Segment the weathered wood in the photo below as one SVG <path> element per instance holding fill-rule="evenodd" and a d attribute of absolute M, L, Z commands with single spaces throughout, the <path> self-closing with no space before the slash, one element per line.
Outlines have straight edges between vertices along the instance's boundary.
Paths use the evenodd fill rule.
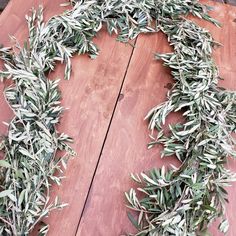
<path fill-rule="evenodd" d="M 149 141 L 148 137 L 147 124 L 142 119 L 146 114 L 148 110 L 165 99 L 166 91 L 166 84 L 172 82 L 168 71 L 158 62 L 153 61 L 153 52 L 159 52 L 168 51 L 167 41 L 163 35 L 139 36 L 122 91 L 123 98 L 119 103 L 116 109 L 114 117 L 97 171 L 81 221 L 77 232 L 77 236 L 108 235 L 119 235 L 134 231 L 126 216 L 126 210 L 124 206 L 124 192 L 134 185 L 128 177 L 129 173 L 133 172 L 138 173 L 154 167 L 161 167 L 164 163 L 167 167 L 170 163 L 177 163 L 173 158 L 160 159 L 160 147 L 148 151 L 145 144 Z M 201 25 L 209 29 L 213 34 L 217 40 L 225 45 L 214 52 L 214 56 L 218 65 L 220 65 L 220 73 L 225 79 L 220 85 L 232 89 L 236 89 L 236 84 L 235 79 L 236 73 L 236 69 L 234 65 L 236 50 L 235 38 L 236 34 L 236 23 L 233 21 L 236 13 L 236 8 L 221 4 L 208 2 L 216 7 L 212 15 L 223 23 L 223 28 L 217 28 L 209 23 L 201 21 Z M 229 190 L 229 197 L 230 203 L 227 207 L 227 216 L 231 225 L 228 236 L 235 236 L 236 226 L 234 223 L 236 216 L 236 202 L 234 197 L 236 190 L 236 183 Z M 229 168 L 236 170 L 236 160 L 229 160 Z M 221 235 L 214 225 L 211 229 L 214 236 Z M 172 121 L 179 117 L 172 117 Z"/>

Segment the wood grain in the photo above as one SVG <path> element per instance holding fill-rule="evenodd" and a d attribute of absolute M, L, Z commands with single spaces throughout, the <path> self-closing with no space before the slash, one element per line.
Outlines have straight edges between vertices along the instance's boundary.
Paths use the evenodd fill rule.
<path fill-rule="evenodd" d="M 72 80 L 68 81 L 62 80 L 60 84 L 63 98 L 63 105 L 69 109 L 63 116 L 59 129 L 68 133 L 75 139 L 74 147 L 79 156 L 70 161 L 66 173 L 66 178 L 60 187 L 53 186 L 51 196 L 60 195 L 62 200 L 69 203 L 69 207 L 59 212 L 53 212 L 46 221 L 50 224 L 50 236 L 72 236 L 76 234 L 77 226 L 83 210 L 83 215 L 78 229 L 77 236 L 95 236 L 118 235 L 134 230 L 127 219 L 125 206 L 124 194 L 133 184 L 128 177 L 131 172 L 139 172 L 147 170 L 155 166 L 169 165 L 170 163 L 179 164 L 174 158 L 162 160 L 159 158 L 161 149 L 160 147 L 148 151 L 146 145 L 149 141 L 147 127 L 147 123 L 142 119 L 151 107 L 165 100 L 167 89 L 172 81 L 169 71 L 159 62 L 153 60 L 153 52 L 167 52 L 171 50 L 166 41 L 165 36 L 161 34 L 149 35 L 139 37 L 120 96 L 120 89 L 132 52 L 131 47 L 116 42 L 103 31 L 96 40 L 101 50 L 101 55 L 94 62 L 86 56 L 75 57 L 72 62 L 73 66 Z M 220 4 L 209 2 L 208 3 L 215 6 L 215 12 L 212 14 L 224 24 L 222 29 L 217 28 L 205 22 L 199 22 L 202 26 L 209 28 L 217 40 L 225 45 L 221 48 L 215 51 L 214 55 L 217 63 L 220 67 L 221 76 L 226 79 L 220 84 L 230 89 L 236 89 L 235 79 L 236 69 L 234 65 L 236 53 L 236 12 L 235 8 Z M 8 35 L 15 35 L 21 43 L 27 38 L 27 31 L 24 16 L 32 6 L 36 7 L 41 3 L 45 8 L 45 15 L 46 19 L 63 11 L 59 4 L 66 0 L 26 0 L 11 0 L 0 17 L 0 43 L 10 44 Z M 235 184 L 229 191 L 230 203 L 228 207 L 227 215 L 231 224 L 229 236 L 234 236 L 236 229 L 234 225 L 236 202 L 234 196 L 236 189 Z M 1 95 L 5 85 L 1 83 L 0 88 L 1 121 L 8 121 L 12 115 Z M 52 78 L 58 77 L 63 78 L 64 66 L 58 65 L 56 71 L 49 76 Z M 236 161 L 230 160 L 228 166 L 236 171 Z M 181 118 L 173 115 L 168 122 L 175 122 Z M 5 134 L 6 128 L 0 123 L 0 131 Z M 112 120 L 112 114 L 118 98 L 119 101 Z M 213 226 L 212 231 L 214 236 L 220 235 Z M 101 159 L 97 167 L 100 155 Z M 88 192 L 90 193 L 86 202 Z M 92 179 L 93 183 L 90 189 Z"/>
<path fill-rule="evenodd" d="M 143 119 L 149 108 L 165 100 L 168 84 L 172 82 L 169 72 L 161 63 L 153 60 L 153 53 L 157 51 L 162 52 L 168 52 L 170 49 L 165 36 L 158 34 L 143 36 L 139 37 L 136 46 L 130 65 L 122 92 L 124 96 L 117 106 L 114 117 L 103 152 L 102 156 L 92 188 L 86 206 L 79 229 L 76 236 L 89 235 L 120 235 L 130 231 L 130 225 L 127 219 L 124 198 L 124 192 L 134 185 L 129 178 L 130 173 L 136 173 L 147 170 L 156 166 L 162 167 L 167 161 L 159 159 L 161 148 L 156 148 L 148 151 L 146 145 L 149 141 L 146 123 Z M 178 164 L 174 158 L 170 158 L 171 163 Z"/>
<path fill-rule="evenodd" d="M 69 111 L 65 113 L 61 123 L 60 129 L 67 133 L 74 138 L 75 142 L 73 146 L 79 156 L 70 161 L 66 173 L 66 179 L 62 182 L 62 186 L 58 187 L 54 186 L 52 192 L 59 195 L 65 202 L 69 203 L 69 207 L 60 212 L 56 211 L 52 213 L 48 220 L 51 230 L 49 235 L 75 235 L 77 227 L 87 195 L 100 154 L 116 101 L 119 95 L 119 92 L 132 50 L 130 46 L 118 43 L 105 32 L 102 32 L 96 41 L 101 50 L 100 56 L 95 61 L 91 60 L 86 56 L 82 56 L 73 58 L 72 63 L 74 69 L 70 81 L 61 81 L 61 88 L 63 96 L 63 104 L 67 107 L 69 107 Z M 63 68 L 60 66 L 52 76 L 63 75 Z"/>
<path fill-rule="evenodd" d="M 83 216 L 77 232 L 77 236 L 85 236 L 121 235 L 134 230 L 130 223 L 127 221 L 124 197 L 124 192 L 134 185 L 127 176 L 132 172 L 138 173 L 154 167 L 158 167 L 177 162 L 173 158 L 164 160 L 160 159 L 160 152 L 161 148 L 156 148 L 148 151 L 145 144 L 149 141 L 147 127 L 147 123 L 142 120 L 148 110 L 165 99 L 166 91 L 165 84 L 172 82 L 168 71 L 163 68 L 161 64 L 152 60 L 154 51 L 162 52 L 168 50 L 167 42 L 164 35 L 139 36 L 122 91 L 124 97 L 119 103 L 116 109 L 114 117 L 97 171 L 89 196 Z M 236 8 L 216 3 L 208 2 L 210 4 L 215 6 L 215 11 L 211 14 L 223 24 L 223 28 L 218 28 L 206 22 L 200 22 L 202 26 L 210 30 L 216 39 L 225 45 L 214 52 L 214 56 L 218 65 L 220 65 L 220 74 L 226 79 L 219 85 L 236 90 L 236 84 L 235 80 L 236 70 L 234 64 L 236 53 L 235 37 L 236 31 L 236 25 L 234 21 L 236 12 Z M 236 202 L 234 197 L 236 190 L 236 183 L 229 190 L 229 197 L 230 203 L 227 207 L 227 216 L 229 219 L 231 227 L 228 236 L 235 236 L 236 227 L 234 223 L 236 216 Z M 232 169 L 236 171 L 236 160 L 229 160 L 228 166 Z M 216 224 L 210 229 L 214 236 L 222 235 L 216 229 Z M 172 117 L 172 121 L 179 117 Z"/>
<path fill-rule="evenodd" d="M 133 49 L 129 46 L 116 42 L 114 37 L 110 37 L 107 33 L 101 32 L 95 41 L 99 45 L 101 52 L 97 60 L 92 60 L 85 56 L 74 57 L 72 61 L 73 67 L 72 77 L 70 81 L 61 81 L 60 86 L 63 96 L 63 105 L 71 110 L 65 113 L 59 129 L 70 134 L 75 140 L 74 147 L 79 156 L 70 162 L 66 174 L 67 178 L 63 182 L 61 187 L 54 186 L 52 189 L 52 196 L 59 194 L 63 202 L 69 203 L 69 207 L 59 212 L 52 214 L 47 221 L 50 224 L 51 230 L 49 235 L 75 235 L 78 223 L 96 166 L 113 111 L 115 104 L 117 100 L 126 69 Z M 7 7 L 0 19 L 0 34 L 2 42 L 6 45 L 9 45 L 8 34 L 15 35 L 21 43 L 27 38 L 27 31 L 24 16 L 32 6 L 37 6 L 40 1 L 29 1 L 25 4 L 25 0 L 12 0 Z M 59 5 L 63 1 L 53 1 L 48 0 L 42 2 L 45 7 L 46 18 L 62 11 Z M 1 114 L 0 119 L 9 120 L 11 113 L 1 98 Z M 58 65 L 56 71 L 49 76 L 52 78 L 58 77 L 63 79 L 64 66 Z M 2 23 L 8 18 L 8 24 Z M 0 90 L 1 95 L 3 90 Z M 3 132 L 7 131 L 2 129 Z"/>

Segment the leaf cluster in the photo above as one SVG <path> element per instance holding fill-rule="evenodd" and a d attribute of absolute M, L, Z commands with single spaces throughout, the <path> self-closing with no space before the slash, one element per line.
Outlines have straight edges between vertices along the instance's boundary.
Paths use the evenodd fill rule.
<path fill-rule="evenodd" d="M 98 48 L 92 41 L 104 24 L 110 34 L 116 33 L 119 41 L 126 42 L 137 37 L 141 33 L 153 33 L 161 30 L 167 35 L 169 43 L 173 46 L 174 52 L 166 54 L 156 54 L 156 59 L 161 60 L 171 69 L 174 85 L 167 95 L 167 101 L 153 108 L 145 118 L 149 119 L 152 140 L 149 147 L 159 144 L 164 146 L 163 157 L 175 154 L 181 163 L 181 167 L 168 170 L 164 168 L 131 176 L 140 186 L 137 190 L 131 189 L 126 195 L 130 208 L 139 214 L 137 220 L 129 212 L 129 217 L 139 231 L 137 235 L 197 235 L 206 231 L 209 224 L 215 219 L 224 215 L 227 193 L 225 189 L 235 177 L 223 166 L 229 156 L 235 156 L 234 141 L 230 134 L 236 129 L 235 109 L 235 93 L 221 89 L 217 85 L 219 79 L 218 70 L 212 58 L 212 48 L 217 45 L 208 31 L 184 17 L 189 14 L 209 21 L 217 25 L 220 25 L 208 15 L 208 8 L 195 0 L 83 0 L 79 1 L 71 0 L 72 8 L 61 15 L 52 17 L 48 22 L 44 22 L 42 7 L 37 11 L 33 10 L 32 15 L 26 17 L 29 30 L 29 39 L 22 48 L 16 43 L 15 48 L 4 48 L 0 50 L 0 57 L 5 63 L 5 70 L 0 73 L 2 78 L 11 79 L 12 83 L 5 91 L 5 97 L 14 114 L 12 121 L 8 124 L 8 134 L 1 144 L 5 157 L 0 163 L 0 235 L 28 235 L 36 224 L 53 209 L 62 207 L 57 198 L 53 204 L 49 197 L 49 188 L 52 181 L 60 184 L 61 177 L 55 173 L 61 172 L 69 154 L 74 154 L 67 142 L 72 140 L 67 136 L 56 131 L 63 109 L 60 104 L 60 94 L 57 80 L 49 80 L 46 75 L 55 68 L 57 62 L 66 63 L 65 78 L 70 78 L 72 68 L 70 58 L 75 54 L 88 54 L 94 59 L 98 54 Z M 180 111 L 183 115 L 184 121 L 178 124 L 170 125 L 167 133 L 164 128 L 168 114 Z M 227 232 L 228 224 L 224 218 L 219 228 L 222 232 Z M 60 150 L 66 151 L 66 155 L 59 158 L 55 154 Z M 48 227 L 44 226 L 41 231 L 42 235 L 47 233 Z"/>

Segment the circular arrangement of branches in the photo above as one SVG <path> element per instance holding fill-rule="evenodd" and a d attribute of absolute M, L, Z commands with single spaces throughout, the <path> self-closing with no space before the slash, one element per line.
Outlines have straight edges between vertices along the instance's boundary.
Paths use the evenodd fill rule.
<path fill-rule="evenodd" d="M 209 7 L 201 4 L 196 0 L 76 0 L 68 2 L 74 7 L 59 16 L 52 17 L 47 23 L 43 22 L 43 11 L 42 7 L 37 11 L 33 10 L 32 15 L 26 17 L 29 30 L 29 39 L 22 48 L 17 42 L 13 48 L 0 48 L 0 56 L 6 65 L 1 74 L 3 80 L 11 79 L 12 83 L 4 92 L 6 100 L 15 115 L 8 125 L 8 133 L 1 143 L 1 148 L 5 155 L 0 161 L 0 235 L 28 235 L 37 223 L 53 209 L 63 207 L 57 197 L 53 203 L 49 196 L 49 188 L 52 182 L 59 184 L 62 176 L 58 175 L 66 166 L 67 157 L 75 154 L 68 144 L 71 140 L 65 133 L 58 133 L 56 128 L 63 110 L 60 104 L 60 94 L 57 80 L 49 80 L 46 75 L 55 68 L 58 61 L 66 64 L 65 78 L 70 79 L 71 65 L 70 59 L 75 53 L 88 54 L 94 59 L 98 54 L 98 49 L 92 40 L 105 23 L 109 34 L 117 33 L 119 41 L 126 42 L 137 37 L 141 33 L 153 33 L 161 31 L 167 35 L 169 44 L 174 48 L 173 53 L 156 54 L 156 60 L 162 60 L 171 70 L 174 83 L 167 95 L 167 101 L 153 108 L 146 117 L 150 121 L 151 139 L 150 147 L 159 144 L 164 145 L 163 156 L 175 155 L 181 163 L 181 167 L 154 169 L 131 177 L 141 186 L 126 193 L 128 205 L 135 213 L 127 215 L 138 230 L 137 235 L 168 235 L 191 236 L 205 234 L 210 223 L 218 217 L 222 218 L 219 228 L 223 233 L 227 232 L 228 223 L 224 216 L 227 194 L 225 187 L 236 178 L 224 165 L 229 157 L 235 156 L 234 146 L 235 142 L 231 135 L 236 129 L 236 95 L 217 86 L 219 78 L 218 70 L 212 58 L 212 50 L 216 44 L 210 33 L 185 17 L 190 14 L 218 25 L 208 14 Z M 183 122 L 164 128 L 168 114 L 182 111 Z M 40 231 L 40 235 L 45 235 L 49 229 L 46 224 Z M 64 151 L 59 158 L 57 154 L 59 150 Z"/>

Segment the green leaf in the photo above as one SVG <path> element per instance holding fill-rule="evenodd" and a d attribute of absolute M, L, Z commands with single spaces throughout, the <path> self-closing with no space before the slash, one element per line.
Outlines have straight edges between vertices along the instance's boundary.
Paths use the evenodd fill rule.
<path fill-rule="evenodd" d="M 9 164 L 8 162 L 4 160 L 0 160 L 0 167 L 11 168 L 10 162 Z"/>
<path fill-rule="evenodd" d="M 3 198 L 8 196 L 14 191 L 12 190 L 3 190 L 5 191 L 1 191 L 0 194 L 0 198 Z"/>
<path fill-rule="evenodd" d="M 140 229 L 138 224 L 137 220 L 134 219 L 133 215 L 129 212 L 127 212 L 127 215 L 129 219 L 135 228 L 139 230 Z"/>

